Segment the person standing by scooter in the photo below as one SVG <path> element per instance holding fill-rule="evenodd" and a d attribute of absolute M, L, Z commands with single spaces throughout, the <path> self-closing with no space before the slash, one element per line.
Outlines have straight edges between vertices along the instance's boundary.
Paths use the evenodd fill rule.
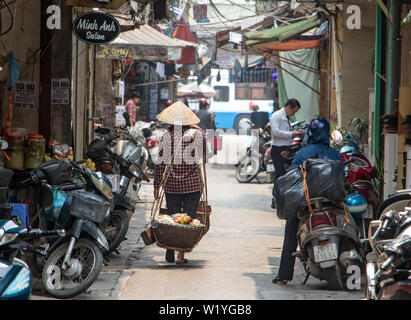
<path fill-rule="evenodd" d="M 328 121 L 322 118 L 315 118 L 307 125 L 308 129 L 308 146 L 302 149 L 297 152 L 291 165 L 290 169 L 296 168 L 307 159 L 316 155 L 323 159 L 336 160 L 342 161 L 340 153 L 335 149 L 329 146 L 330 127 Z M 296 251 L 297 245 L 298 217 L 296 216 L 291 219 L 287 220 L 285 225 L 284 238 L 282 251 L 279 271 L 277 276 L 271 281 L 276 284 L 286 284 L 292 280 L 294 272 L 295 258 L 292 254 Z"/>
<path fill-rule="evenodd" d="M 291 125 L 289 119 L 290 117 L 294 115 L 299 111 L 301 107 L 299 101 L 296 99 L 288 99 L 283 108 L 275 112 L 271 115 L 270 120 L 272 140 L 271 155 L 275 169 L 276 179 L 281 176 L 285 174 L 284 160 L 281 156 L 280 153 L 290 147 L 294 138 L 304 136 L 303 132 L 292 131 Z M 273 196 L 271 208 L 276 208 L 274 197 L 274 185 L 273 187 Z"/>

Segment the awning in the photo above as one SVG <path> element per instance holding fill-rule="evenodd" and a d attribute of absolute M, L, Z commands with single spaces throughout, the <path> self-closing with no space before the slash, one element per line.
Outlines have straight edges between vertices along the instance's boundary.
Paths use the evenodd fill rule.
<path fill-rule="evenodd" d="M 182 15 L 176 27 L 173 32 L 173 36 L 176 38 L 184 40 L 193 44 L 194 45 L 199 43 L 198 41 L 192 33 L 190 29 L 183 16 Z M 182 51 L 182 55 L 180 60 L 176 63 L 183 64 L 196 64 L 196 50 L 192 48 L 184 48 Z"/>
<path fill-rule="evenodd" d="M 199 85 L 195 82 L 186 85 L 180 84 L 179 83 L 177 90 L 177 97 L 181 98 L 185 97 L 190 98 L 210 98 L 216 95 L 216 91 L 211 87 L 204 84 L 203 83 Z"/>
<path fill-rule="evenodd" d="M 148 25 L 141 25 L 140 28 L 121 33 L 114 41 L 107 45 L 99 45 L 96 56 L 97 58 L 116 59 L 133 59 L 161 61 L 170 60 L 179 60 L 181 57 L 181 50 L 186 47 L 196 47 L 195 43 L 169 37 L 156 29 Z"/>
<path fill-rule="evenodd" d="M 264 49 L 266 49 L 274 51 L 290 51 L 302 49 L 318 48 L 320 44 L 321 41 L 325 39 L 325 37 L 323 37 L 319 39 L 305 40 L 292 39 L 288 41 L 281 43 L 265 47 Z"/>
<path fill-rule="evenodd" d="M 285 42 L 294 38 L 295 37 L 320 25 L 325 21 L 325 16 L 318 14 L 316 14 L 306 19 L 295 23 L 282 26 L 275 28 L 266 29 L 259 31 L 248 32 L 244 34 L 245 43 L 244 44 L 246 48 L 255 48 L 253 49 L 265 48 Z"/>

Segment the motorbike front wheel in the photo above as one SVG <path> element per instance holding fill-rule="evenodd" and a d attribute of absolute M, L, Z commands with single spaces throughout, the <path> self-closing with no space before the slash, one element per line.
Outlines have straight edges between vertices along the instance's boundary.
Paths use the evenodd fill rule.
<path fill-rule="evenodd" d="M 63 269 L 62 264 L 69 246 L 69 241 L 66 241 L 54 250 L 47 259 L 43 269 L 42 280 L 45 290 L 54 297 L 64 299 L 73 297 L 83 292 L 91 286 L 97 278 L 101 271 L 103 263 L 103 256 L 98 246 L 92 241 L 88 239 L 80 238 L 75 243 L 69 262 L 69 267 Z"/>
<path fill-rule="evenodd" d="M 238 182 L 242 183 L 249 182 L 254 179 L 257 175 L 260 169 L 260 166 L 259 159 L 255 157 L 250 157 L 246 155 L 242 158 L 241 158 L 236 170 L 236 174 L 235 175 Z"/>
<path fill-rule="evenodd" d="M 106 251 L 104 251 L 104 255 L 106 256 L 110 254 L 115 250 L 116 250 L 121 243 L 125 238 L 128 231 L 129 225 L 129 217 L 125 211 L 121 210 L 116 210 L 110 214 L 110 225 L 106 229 L 105 235 L 107 240 L 109 244 L 109 249 Z"/>

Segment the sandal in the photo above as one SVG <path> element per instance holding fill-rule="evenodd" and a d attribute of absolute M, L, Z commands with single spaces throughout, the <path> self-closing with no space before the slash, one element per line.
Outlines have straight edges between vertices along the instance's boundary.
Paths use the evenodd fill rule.
<path fill-rule="evenodd" d="M 289 280 L 281 279 L 278 276 L 276 277 L 271 281 L 275 284 L 285 285 L 287 284 Z"/>
<path fill-rule="evenodd" d="M 180 261 L 176 261 L 176 264 L 184 264 L 188 263 L 188 260 L 186 259 L 184 259 Z"/>

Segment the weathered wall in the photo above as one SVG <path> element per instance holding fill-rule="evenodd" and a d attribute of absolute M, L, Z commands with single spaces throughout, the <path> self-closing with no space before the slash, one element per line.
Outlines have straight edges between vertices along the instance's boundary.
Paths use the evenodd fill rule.
<path fill-rule="evenodd" d="M 16 2 L 10 5 L 14 18 L 13 29 L 5 35 L 1 36 L 0 51 L 0 65 L 4 68 L 0 73 L 1 126 L 5 125 L 8 110 L 9 100 L 7 88 L 9 80 L 9 72 L 8 65 L 10 52 L 13 51 L 21 71 L 19 81 L 33 81 L 36 85 L 36 94 L 35 105 L 33 109 L 25 109 L 15 108 L 13 111 L 12 129 L 8 131 L 10 135 L 37 132 L 38 126 L 39 92 L 40 88 L 39 81 L 39 73 L 40 67 L 39 63 L 40 33 L 40 1 L 26 1 L 23 6 L 20 2 Z M 1 10 L 3 30 L 3 33 L 10 24 L 10 18 L 7 9 Z"/>
<path fill-rule="evenodd" d="M 368 120 L 369 106 L 369 88 L 374 87 L 374 80 L 373 67 L 375 40 L 375 20 L 376 10 L 374 1 L 364 0 L 344 0 L 343 27 L 343 42 L 342 65 L 343 74 L 342 77 L 342 126 L 347 127 L 351 119 L 356 116 L 362 116 Z M 361 10 L 361 29 L 357 30 L 349 30 L 346 23 L 348 18 L 347 9 L 348 5 L 358 5 Z"/>
<path fill-rule="evenodd" d="M 71 23 L 72 19 L 71 12 L 73 10 L 62 2 L 60 6 L 62 15 L 61 24 L 62 22 L 61 29 L 54 31 L 52 47 L 52 78 L 57 79 L 71 79 L 72 65 L 72 52 L 71 48 L 72 44 L 72 40 Z M 51 104 L 51 139 L 67 144 L 72 145 L 71 122 L 71 105 L 69 101 L 69 104 Z"/>

